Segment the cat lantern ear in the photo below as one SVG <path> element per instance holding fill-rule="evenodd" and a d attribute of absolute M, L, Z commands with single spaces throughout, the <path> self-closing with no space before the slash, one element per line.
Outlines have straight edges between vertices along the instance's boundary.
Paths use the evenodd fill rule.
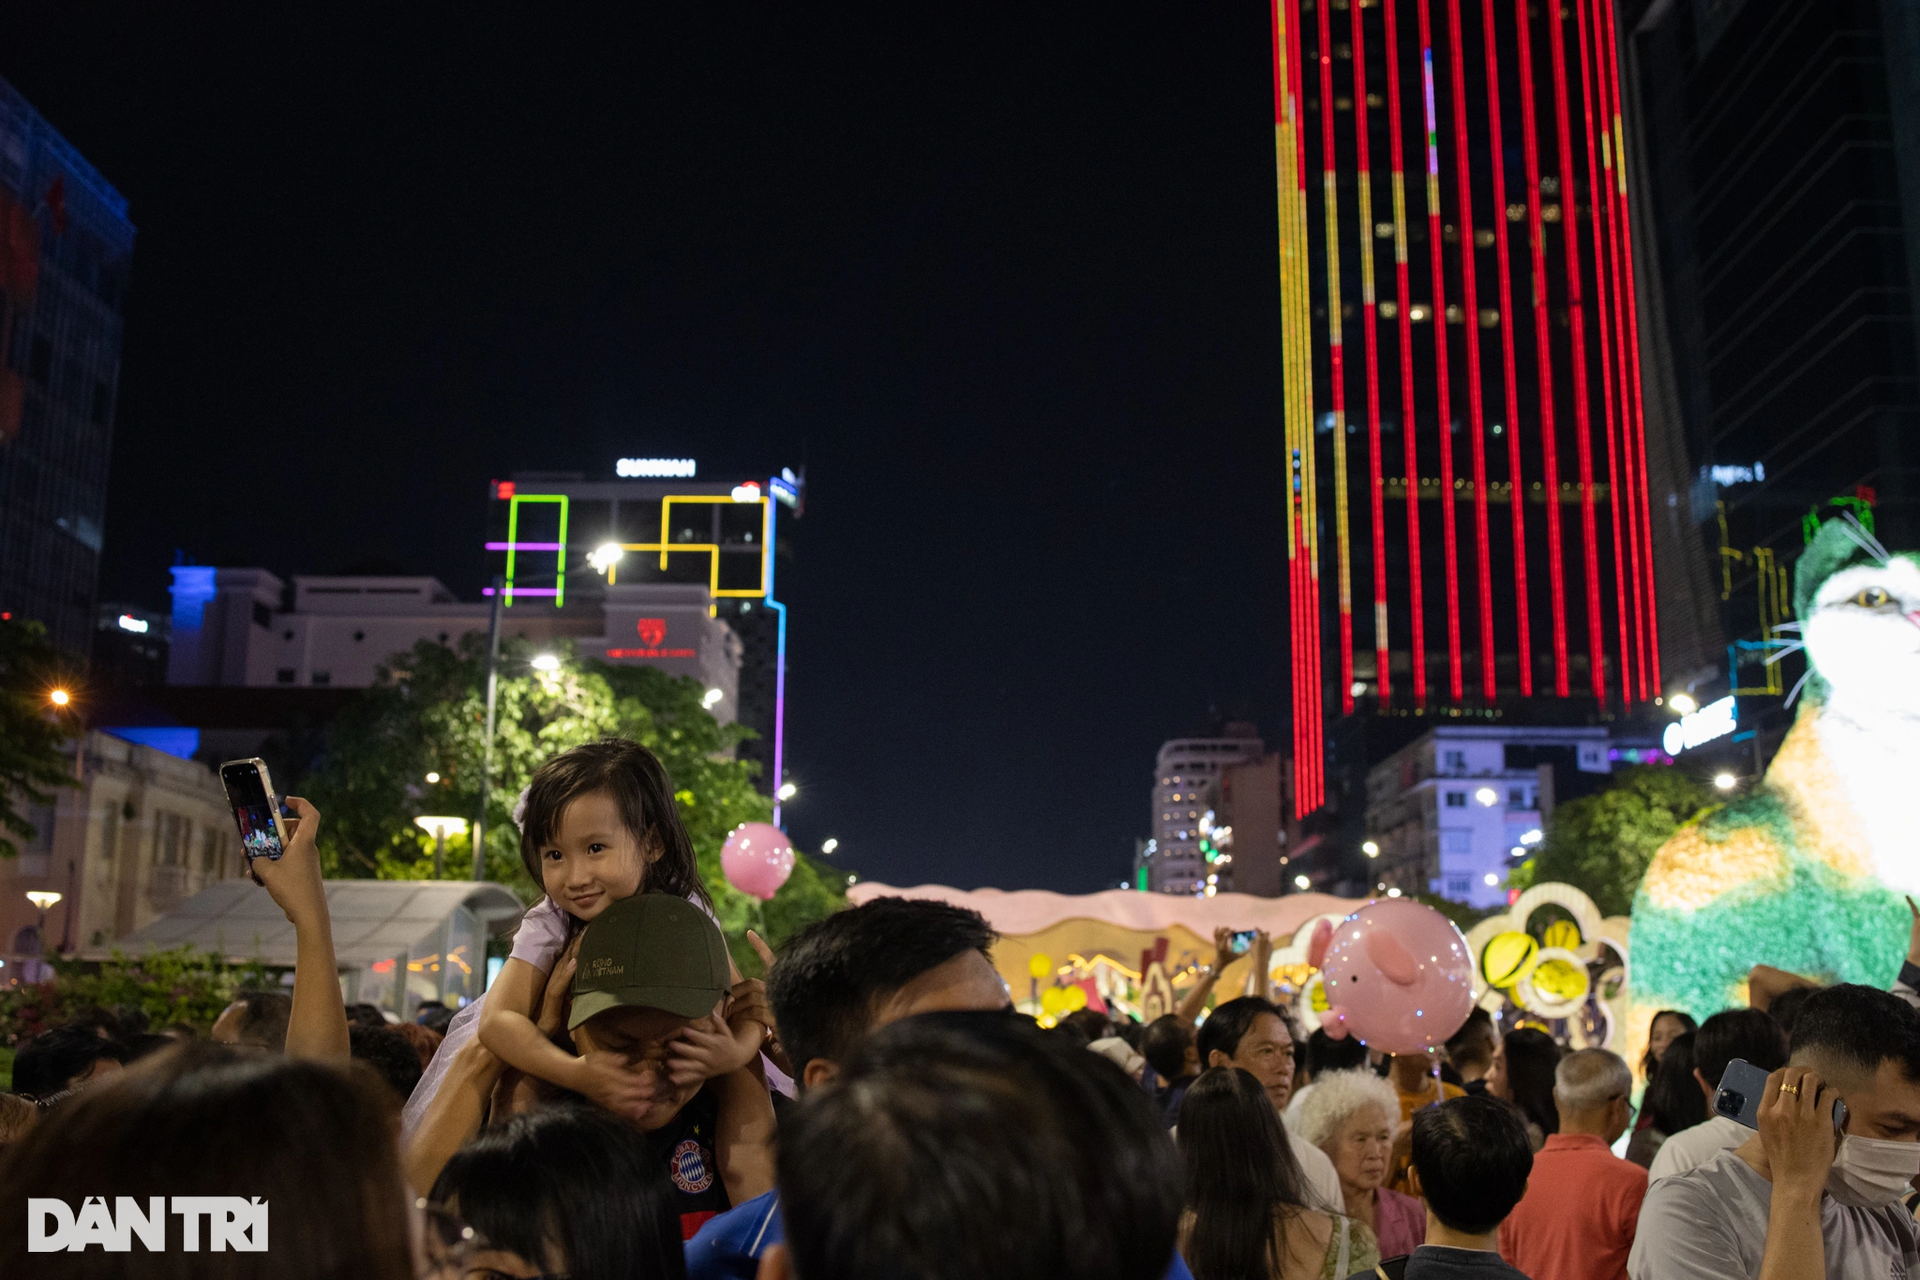
<path fill-rule="evenodd" d="M 1334 932 L 1333 921 L 1322 919 L 1315 926 L 1310 937 L 1307 955 L 1308 964 L 1315 969 L 1323 967 L 1323 962 Z"/>

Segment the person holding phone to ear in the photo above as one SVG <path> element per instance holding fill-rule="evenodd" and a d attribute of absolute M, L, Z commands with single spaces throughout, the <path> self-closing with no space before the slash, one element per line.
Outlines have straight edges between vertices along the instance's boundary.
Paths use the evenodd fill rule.
<path fill-rule="evenodd" d="M 1767 1075 L 1756 1111 L 1748 1097 L 1724 1099 L 1719 1110 L 1752 1117 L 1758 1128 L 1745 1142 L 1691 1170 L 1653 1183 L 1644 1202 L 1628 1267 L 1631 1280 L 1713 1280 L 1741 1276 L 1762 1280 L 1877 1280 L 1914 1274 L 1920 1267 L 1920 1228 L 1900 1200 L 1920 1170 L 1920 1016 L 1899 996 L 1849 983 L 1809 995 L 1796 1024 L 1793 1051 L 1787 1065 Z M 1845 1100 L 1844 1130 L 1836 1133 L 1836 1100 Z"/>

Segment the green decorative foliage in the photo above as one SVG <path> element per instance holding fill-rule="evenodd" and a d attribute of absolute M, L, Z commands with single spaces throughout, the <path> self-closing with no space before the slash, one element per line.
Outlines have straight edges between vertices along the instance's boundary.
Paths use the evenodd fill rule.
<path fill-rule="evenodd" d="M 695 679 L 670 676 L 654 668 L 574 661 L 562 645 L 560 669 L 547 674 L 530 670 L 533 647 L 523 640 L 503 639 L 496 696 L 496 728 L 484 852 L 487 878 L 506 885 L 531 904 L 543 892 L 525 872 L 509 811 L 537 766 L 561 750 L 612 735 L 635 739 L 659 756 L 670 778 L 708 890 L 744 972 L 757 972 L 759 962 L 743 941 L 746 928 L 759 929 L 775 947 L 798 928 L 845 905 L 843 879 L 797 855 L 794 876 L 772 901 L 764 905 L 730 888 L 720 870 L 720 849 L 727 834 L 743 822 L 771 820 L 771 802 L 753 788 L 758 766 L 734 755 L 751 730 L 718 722 L 701 703 L 705 691 Z M 334 719 L 319 766 L 298 787 L 323 813 L 319 844 L 328 876 L 409 879 L 432 877 L 433 839 L 412 822 L 417 815 L 476 816 L 484 742 L 486 657 L 484 637 L 469 635 L 457 650 L 424 641 L 383 668 L 379 680 Z M 471 837 L 458 835 L 447 840 L 445 875 L 460 880 L 471 874 Z"/>
<path fill-rule="evenodd" d="M 91 1009 L 139 1008 L 155 1028 L 182 1021 L 205 1033 L 239 991 L 280 989 L 276 975 L 259 962 L 232 964 L 215 955 L 182 948 L 132 958 L 116 953 L 105 962 L 49 958 L 56 974 L 48 981 L 0 990 L 0 1039 L 9 1044 L 70 1021 Z"/>
<path fill-rule="evenodd" d="M 1794 855 L 1787 885 L 1750 883 L 1697 910 L 1661 909 L 1642 896 L 1633 907 L 1632 979 L 1636 1001 L 1658 1007 L 1684 1009 L 1700 1019 L 1738 1002 L 1737 986 L 1756 959 L 1824 983 L 1856 982 L 1884 989 L 1897 977 L 1906 949 L 1911 917 L 1901 896 L 1874 882 L 1848 881 L 1826 864 Z"/>
<path fill-rule="evenodd" d="M 1547 827 L 1539 853 L 1508 875 L 1507 886 L 1524 890 L 1538 883 L 1567 883 L 1588 893 L 1604 916 L 1625 915 L 1633 905 L 1635 893 L 1655 852 L 1673 832 L 1714 798 L 1710 788 L 1675 768 L 1656 766 L 1630 766 L 1619 771 L 1608 790 L 1559 805 Z"/>
<path fill-rule="evenodd" d="M 65 717 L 50 706 L 47 695 L 56 687 L 72 688 L 70 666 L 48 640 L 44 628 L 36 621 L 0 620 L 0 857 L 15 857 L 21 852 L 15 840 L 30 841 L 39 834 L 16 805 L 51 805 L 55 788 L 75 786 L 70 765 L 59 749 L 72 730 Z"/>

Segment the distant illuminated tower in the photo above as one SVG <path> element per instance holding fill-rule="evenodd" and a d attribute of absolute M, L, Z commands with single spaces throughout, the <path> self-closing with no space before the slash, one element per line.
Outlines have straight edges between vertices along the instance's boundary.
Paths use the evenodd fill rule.
<path fill-rule="evenodd" d="M 1424 714 L 1489 707 L 1514 697 L 1568 699 L 1568 712 L 1624 710 L 1661 694 L 1638 332 L 1621 124 L 1617 27 L 1608 0 L 1272 0 L 1288 521 L 1297 810 L 1309 814 L 1324 803 L 1328 717 L 1369 709 Z"/>
<path fill-rule="evenodd" d="M 1155 835 L 1140 855 L 1137 886 L 1154 892 L 1205 894 L 1211 876 L 1221 876 L 1215 886 L 1231 889 L 1231 874 L 1216 871 L 1216 852 L 1206 834 L 1213 821 L 1220 776 L 1227 767 L 1263 758 L 1265 747 L 1253 725 L 1230 723 L 1215 737 L 1170 740 L 1162 746 L 1157 756 L 1151 829 Z"/>

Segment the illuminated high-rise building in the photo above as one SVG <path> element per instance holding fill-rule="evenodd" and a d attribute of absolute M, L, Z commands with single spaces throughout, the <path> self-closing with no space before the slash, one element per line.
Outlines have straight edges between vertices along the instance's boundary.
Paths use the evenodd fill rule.
<path fill-rule="evenodd" d="M 93 638 L 99 561 L 106 530 L 106 493 L 121 356 L 122 322 L 134 235 L 125 199 L 9 85 L 0 80 L 0 613 L 42 622 L 60 647 L 85 654 Z"/>
<path fill-rule="evenodd" d="M 1620 79 L 1622 31 L 1610 0 L 1274 0 L 1272 14 L 1279 208 L 1296 812 L 1309 815 L 1329 804 L 1328 750 L 1363 794 L 1367 755 L 1394 750 L 1350 722 L 1405 717 L 1408 739 L 1436 718 L 1505 716 L 1524 703 L 1528 716 L 1578 721 L 1633 712 L 1662 694 L 1652 506 L 1662 478 L 1649 476 Z"/>
<path fill-rule="evenodd" d="M 619 459 L 611 479 L 590 479 L 579 473 L 519 473 L 492 486 L 486 541 L 506 618 L 533 611 L 549 614 L 577 611 L 607 618 L 607 660 L 640 659 L 661 649 L 660 610 L 625 608 L 620 599 L 624 587 L 674 585 L 705 588 L 709 616 L 718 619 L 739 639 L 738 703 L 729 717 L 754 730 L 758 738 L 743 745 L 742 756 L 761 762 L 760 787 L 774 795 L 784 778 L 784 669 L 787 607 L 777 597 L 778 569 L 790 559 L 780 529 L 804 510 L 804 478 L 788 470 L 767 478 L 700 479 L 693 459 Z M 629 633 L 624 640 L 613 633 L 617 617 Z"/>
<path fill-rule="evenodd" d="M 1805 668 L 1797 655 L 1769 663 L 1790 631 L 1792 567 L 1818 520 L 1850 514 L 1891 549 L 1920 547 L 1920 49 L 1920 6 L 1862 0 L 1799 4 L 1690 0 L 1655 5 L 1639 0 L 1622 6 L 1633 25 L 1630 123 L 1638 124 L 1651 249 L 1643 312 L 1665 340 L 1648 348 L 1649 447 L 1664 439 L 1690 466 L 1673 508 L 1680 564 L 1696 579 L 1699 608 L 1687 621 L 1693 655 L 1669 680 L 1704 703 L 1729 692 L 1739 697 L 1742 735 L 1758 730 L 1759 752 L 1728 748 L 1727 763 L 1751 768 L 1792 721 L 1784 699 Z"/>

